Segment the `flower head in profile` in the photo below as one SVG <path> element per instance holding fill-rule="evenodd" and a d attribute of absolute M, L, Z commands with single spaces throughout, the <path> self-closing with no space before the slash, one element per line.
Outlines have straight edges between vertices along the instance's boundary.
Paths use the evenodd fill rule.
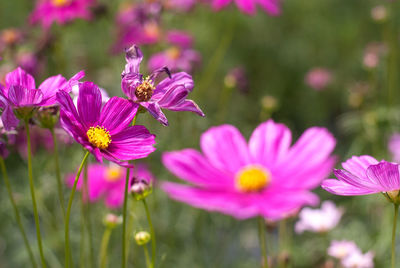
<path fill-rule="evenodd" d="M 329 174 L 335 161 L 331 154 L 335 146 L 335 139 L 325 128 L 313 127 L 305 131 L 295 144 L 291 147 L 291 131 L 284 125 L 270 120 L 259 125 L 254 131 L 248 143 L 236 128 L 230 125 L 224 125 L 211 128 L 203 134 L 200 141 L 202 153 L 192 149 L 187 149 L 163 154 L 163 164 L 176 176 L 192 184 L 191 186 L 168 182 L 162 185 L 163 190 L 173 199 L 210 211 L 216 211 L 234 216 L 239 219 L 244 219 L 260 215 L 269 220 L 278 220 L 296 212 L 304 205 L 315 205 L 318 201 L 318 197 L 309 191 L 320 185 L 321 181 Z"/>
<path fill-rule="evenodd" d="M 281 0 L 234 0 L 234 1 L 241 12 L 242 12 L 249 15 L 254 15 L 256 12 L 258 6 L 262 8 L 265 12 L 272 16 L 276 16 L 281 14 L 280 4 Z M 213 9 L 217 11 L 225 7 L 230 4 L 233 0 L 210 0 L 208 1 L 212 1 L 212 5 Z"/>
<path fill-rule="evenodd" d="M 365 156 L 354 156 L 342 164 L 343 169 L 335 169 L 334 174 L 339 179 L 328 179 L 323 181 L 322 188 L 334 194 L 346 196 L 363 195 L 379 193 L 383 193 L 388 200 L 394 203 L 400 203 L 400 179 L 399 164 L 387 162 L 383 160 L 379 162 L 371 156 L 363 155 Z"/>
<path fill-rule="evenodd" d="M 14 114 L 14 110 L 18 114 L 31 113 L 32 109 L 36 107 L 51 106 L 57 104 L 56 99 L 56 93 L 60 91 L 67 92 L 71 91 L 71 85 L 77 83 L 84 76 L 84 72 L 82 71 L 73 76 L 69 81 L 61 75 L 53 76 L 48 78 L 36 88 L 35 79 L 21 68 L 18 68 L 6 75 L 5 82 L 5 87 L 0 86 L 1 94 L 0 103 L 0 107 L 3 108 L 2 120 L 6 129 L 11 129 L 9 128 L 14 127 L 18 124 L 18 120 Z"/>
<path fill-rule="evenodd" d="M 153 146 L 155 142 L 155 137 L 143 126 L 130 126 L 133 119 L 136 114 L 138 106 L 131 101 L 117 97 L 112 97 L 102 108 L 102 100 L 101 93 L 97 85 L 91 82 L 79 83 L 79 95 L 76 108 L 71 97 L 67 92 L 61 91 L 56 95 L 61 107 L 60 112 L 60 119 L 62 127 L 79 143 L 86 149 L 92 153 L 98 161 L 102 162 L 103 157 L 120 165 L 127 166 L 131 166 L 126 161 L 146 157 L 156 149 Z"/>
<path fill-rule="evenodd" d="M 95 164 L 90 164 L 88 168 L 87 188 L 85 192 L 88 195 L 84 195 L 85 201 L 88 201 L 92 203 L 99 202 L 100 200 L 104 200 L 106 207 L 113 209 L 117 209 L 122 206 L 124 198 L 125 181 L 126 173 L 126 168 L 110 163 L 109 165 Z M 153 180 L 153 176 L 148 169 L 146 165 L 142 164 L 136 164 L 132 172 L 134 176 Z M 69 174 L 66 178 L 67 185 L 72 188 L 75 178 L 75 174 Z M 77 185 L 77 189 L 82 191 L 84 188 L 83 177 L 85 176 L 81 174 Z"/>
<path fill-rule="evenodd" d="M 65 24 L 79 18 L 89 20 L 92 16 L 90 9 L 94 4 L 96 0 L 38 0 L 36 6 L 34 10 L 30 16 L 30 23 L 35 24 L 39 23 L 43 28 L 48 29 L 55 22 L 61 25 Z"/>
<path fill-rule="evenodd" d="M 357 246 L 353 241 L 341 240 L 342 241 L 333 240 L 330 245 L 327 251 L 328 255 L 341 260 L 352 254 L 354 252 L 359 250 Z"/>
<path fill-rule="evenodd" d="M 302 233 L 305 231 L 318 232 L 323 233 L 321 232 L 326 232 L 334 228 L 339 222 L 343 213 L 343 211 L 335 206 L 335 204 L 331 201 L 326 201 L 321 204 L 321 209 L 317 209 L 305 208 L 300 211 L 299 216 L 300 220 L 296 223 L 295 228 L 296 233 Z"/>
<path fill-rule="evenodd" d="M 161 108 L 173 111 L 190 111 L 204 117 L 204 114 L 194 101 L 186 99 L 187 95 L 193 90 L 194 84 L 192 78 L 189 74 L 182 72 L 171 74 L 168 68 L 164 67 L 156 70 L 150 75 L 146 77 L 141 74 L 139 70 L 143 55 L 140 49 L 136 46 L 133 46 L 126 51 L 126 62 L 125 69 L 122 74 L 121 86 L 124 93 L 129 99 L 147 109 L 151 115 L 164 125 L 168 125 L 168 121 Z M 156 85 L 156 77 L 161 73 L 165 73 L 169 76 Z"/>
<path fill-rule="evenodd" d="M 162 52 L 157 53 L 152 56 L 149 61 L 148 66 L 151 71 L 154 71 L 163 67 L 166 66 L 172 71 L 184 71 L 190 73 L 193 71 L 194 67 L 199 65 L 201 62 L 201 56 L 196 50 L 192 49 L 192 45 L 193 41 L 192 37 L 186 33 L 179 31 L 170 31 L 167 35 L 167 41 L 170 45 L 169 48 Z"/>

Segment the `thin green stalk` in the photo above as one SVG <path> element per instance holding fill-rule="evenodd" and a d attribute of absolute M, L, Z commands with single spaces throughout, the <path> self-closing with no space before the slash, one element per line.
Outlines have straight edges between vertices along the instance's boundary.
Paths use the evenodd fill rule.
<path fill-rule="evenodd" d="M 125 185 L 124 194 L 123 213 L 122 233 L 122 267 L 125 268 L 126 266 L 126 227 L 127 215 L 126 217 L 127 211 L 127 207 L 129 180 L 130 173 L 130 169 L 128 168 L 127 167 Z"/>
<path fill-rule="evenodd" d="M 28 161 L 28 173 L 29 179 L 30 189 L 32 200 L 34 216 L 36 229 L 37 238 L 42 267 L 47 267 L 44 255 L 40 230 L 40 225 L 39 218 L 36 201 L 34 186 L 33 180 L 32 161 L 31 146 L 31 142 L 29 126 L 29 119 L 25 120 L 25 126 L 27 139 Z"/>
<path fill-rule="evenodd" d="M 151 240 L 152 251 L 151 262 L 151 266 L 149 267 L 153 268 L 155 267 L 156 251 L 156 244 L 155 231 L 153 226 L 149 209 L 147 203 L 145 199 L 142 199 L 143 203 L 145 209 L 148 222 L 150 230 Z"/>
<path fill-rule="evenodd" d="M 76 191 L 77 183 L 84 165 L 90 153 L 88 152 L 87 151 L 81 163 L 76 176 L 75 179 L 68 203 L 67 211 L 65 221 L 65 268 L 69 268 L 70 266 L 70 255 L 69 234 L 69 221 L 72 204 L 75 191 Z"/>
<path fill-rule="evenodd" d="M 398 204 L 394 204 L 394 218 L 393 222 L 392 237 L 392 241 L 391 254 L 392 252 L 391 261 L 391 267 L 394 268 L 395 268 L 395 258 L 396 260 L 395 253 L 395 237 L 396 229 L 398 214 L 398 210 L 399 206 Z"/>
<path fill-rule="evenodd" d="M 82 203 L 83 208 L 85 212 L 85 216 L 84 219 L 87 230 L 88 236 L 89 256 L 89 267 L 94 267 L 94 254 L 92 234 L 92 228 L 90 215 L 90 202 L 85 203 L 87 204 Z M 89 194 L 88 177 L 88 166 L 86 161 L 85 165 L 84 174 L 84 191 L 87 198 L 89 198 Z"/>
<path fill-rule="evenodd" d="M 85 235 L 84 237 L 85 231 L 85 219 L 84 221 L 85 215 L 85 210 L 83 204 L 83 191 L 81 195 L 80 194 L 81 204 L 81 214 L 80 221 L 81 219 L 80 240 L 80 260 L 79 260 L 81 268 L 85 268 L 86 264 L 85 263 Z"/>
<path fill-rule="evenodd" d="M 57 186 L 59 201 L 61 206 L 63 217 L 64 219 L 65 215 L 65 209 L 63 192 L 63 188 L 62 184 L 60 168 L 59 161 L 58 150 L 58 146 L 57 139 L 55 133 L 54 128 L 51 128 L 50 130 L 53 140 L 54 153 L 55 167 L 56 172 Z"/>
<path fill-rule="evenodd" d="M 110 237 L 112 232 L 112 228 L 108 227 L 106 227 L 106 229 L 103 234 L 102 241 L 101 239 L 100 257 L 100 268 L 105 268 L 107 263 L 107 250 L 109 242 Z"/>
<path fill-rule="evenodd" d="M 150 262 L 149 253 L 147 247 L 147 245 L 143 245 L 144 253 L 145 254 L 146 266 L 147 267 L 149 268 L 151 263 Z"/>
<path fill-rule="evenodd" d="M 4 160 L 1 156 L 0 158 L 0 164 L 3 176 L 4 181 L 6 186 L 10 201 L 13 207 L 16 219 L 18 225 L 23 238 L 26 249 L 29 255 L 30 260 L 33 267 L 37 267 L 37 264 L 34 258 L 31 247 L 30 248 L 29 242 L 27 238 L 26 233 L 23 226 L 19 211 L 15 201 L 13 197 L 12 191 L 5 165 Z"/>
<path fill-rule="evenodd" d="M 265 222 L 263 218 L 261 217 L 259 217 L 258 222 L 259 232 L 259 236 L 261 251 L 263 258 L 262 257 L 261 267 L 264 268 L 268 268 L 268 258 L 266 250 L 266 246 L 265 231 Z"/>

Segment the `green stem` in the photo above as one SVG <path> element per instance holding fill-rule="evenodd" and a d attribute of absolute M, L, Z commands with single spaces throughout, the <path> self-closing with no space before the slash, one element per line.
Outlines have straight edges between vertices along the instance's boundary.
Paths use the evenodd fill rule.
<path fill-rule="evenodd" d="M 29 119 L 28 119 L 26 120 L 25 121 L 25 126 L 27 138 L 28 161 L 28 173 L 29 179 L 30 189 L 32 200 L 34 216 L 36 229 L 37 238 L 40 256 L 42 264 L 42 267 L 46 267 L 46 262 L 44 256 L 42 242 L 40 230 L 40 225 L 39 218 L 36 201 L 34 186 L 33 179 L 32 163 L 31 142 L 29 126 Z"/>
<path fill-rule="evenodd" d="M 130 169 L 128 168 L 127 167 L 125 185 L 124 194 L 123 213 L 122 235 L 122 267 L 125 268 L 126 266 L 126 227 L 127 215 L 128 191 L 129 183 Z"/>
<path fill-rule="evenodd" d="M 109 227 L 108 226 L 104 232 L 101 242 L 100 255 L 100 268 L 105 268 L 107 263 L 107 250 L 109 242 L 110 236 L 111 236 L 112 228 Z"/>
<path fill-rule="evenodd" d="M 71 209 L 72 204 L 75 191 L 76 191 L 77 183 L 84 165 L 90 153 L 88 152 L 87 151 L 81 163 L 76 176 L 75 179 L 68 203 L 67 211 L 65 221 L 65 268 L 69 268 L 70 266 L 70 255 L 69 234 L 69 221 Z"/>
<path fill-rule="evenodd" d="M 145 209 L 148 222 L 150 230 L 151 240 L 152 251 L 151 262 L 151 266 L 149 267 L 153 268 L 155 267 L 156 251 L 156 244 L 155 231 L 153 226 L 149 209 L 147 203 L 145 199 L 142 199 L 143 203 Z"/>
<path fill-rule="evenodd" d="M 261 251 L 263 258 L 262 257 L 261 267 L 264 268 L 268 268 L 268 258 L 266 250 L 266 246 L 265 231 L 265 222 L 263 218 L 261 217 L 259 217 L 258 222 L 259 232 L 259 236 Z"/>
<path fill-rule="evenodd" d="M 87 227 L 88 238 L 89 254 L 89 267 L 94 267 L 94 256 L 93 247 L 92 232 L 92 228 L 90 215 L 90 201 L 85 204 L 82 203 L 83 207 L 84 205 L 85 216 L 84 218 L 86 227 Z M 85 165 L 84 174 L 84 186 L 86 198 L 89 198 L 89 194 L 90 190 L 88 185 L 88 166 L 86 161 Z"/>
<path fill-rule="evenodd" d="M 59 161 L 58 150 L 58 146 L 57 139 L 55 133 L 54 128 L 51 128 L 50 131 L 53 139 L 54 155 L 55 165 L 56 173 L 57 185 L 59 200 L 61 206 L 63 217 L 65 217 L 65 209 L 63 192 L 63 188 L 62 184 L 60 168 Z"/>
<path fill-rule="evenodd" d="M 395 237 L 396 229 L 398 214 L 398 210 L 399 206 L 398 204 L 394 204 L 394 218 L 393 222 L 392 237 L 392 243 L 391 254 L 392 252 L 391 261 L 391 267 L 394 268 L 395 268 Z"/>
<path fill-rule="evenodd" d="M 32 250 L 29 244 L 22 222 L 18 208 L 15 201 L 13 197 L 12 191 L 5 165 L 4 160 L 1 156 L 0 159 L 0 164 L 3 176 L 4 181 L 6 186 L 10 201 L 13 207 L 16 219 L 18 225 L 23 238 L 26 249 L 28 252 L 31 263 L 33 267 L 37 267 L 37 265 L 33 255 Z"/>
<path fill-rule="evenodd" d="M 147 247 L 147 245 L 143 245 L 144 253 L 145 254 L 146 266 L 147 267 L 149 268 L 150 266 L 150 262 L 149 253 Z"/>

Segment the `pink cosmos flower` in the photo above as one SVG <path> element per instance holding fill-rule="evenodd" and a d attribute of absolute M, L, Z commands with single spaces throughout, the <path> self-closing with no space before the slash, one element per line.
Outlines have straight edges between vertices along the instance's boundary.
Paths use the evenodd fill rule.
<path fill-rule="evenodd" d="M 193 8 L 198 0 L 165 0 L 164 2 L 164 6 L 168 9 L 177 10 L 175 11 L 184 12 L 188 12 L 193 9 Z"/>
<path fill-rule="evenodd" d="M 29 74 L 25 72 L 22 68 L 19 67 L 6 75 L 5 87 L 0 86 L 0 107 L 4 109 L 2 116 L 1 116 L 6 129 L 17 126 L 19 121 L 15 116 L 13 110 L 25 112 L 29 108 L 33 108 L 43 106 L 49 106 L 56 105 L 56 93 L 60 91 L 69 92 L 71 89 L 71 85 L 77 83 L 84 76 L 84 72 L 82 71 L 73 76 L 69 81 L 60 75 L 50 77 L 36 88 L 35 79 Z"/>
<path fill-rule="evenodd" d="M 175 73 L 171 75 L 169 69 L 166 67 L 156 70 L 148 77 L 144 77 L 139 70 L 143 55 L 140 49 L 136 46 L 133 46 L 126 51 L 126 62 L 125 69 L 122 73 L 121 87 L 124 93 L 129 99 L 147 109 L 152 116 L 164 125 L 168 126 L 168 121 L 161 108 L 167 109 L 173 111 L 190 111 L 204 117 L 204 114 L 194 101 L 186 99 L 187 95 L 193 90 L 194 84 L 192 77 L 188 74 L 184 72 Z M 155 86 L 155 81 L 158 75 L 163 72 L 170 76 L 159 83 Z"/>
<path fill-rule="evenodd" d="M 201 142 L 202 153 L 192 149 L 166 153 L 162 157 L 163 163 L 173 174 L 194 186 L 189 186 L 167 182 L 162 185 L 163 190 L 173 199 L 210 211 L 216 211 L 234 216 L 239 219 L 244 219 L 260 215 L 269 220 L 278 220 L 284 218 L 293 213 L 305 205 L 314 205 L 318 203 L 318 197 L 309 191 L 319 185 L 321 181 L 329 174 L 335 161 L 331 154 L 335 146 L 335 139 L 325 128 L 314 127 L 307 129 L 295 144 L 291 146 L 291 132 L 285 125 L 276 123 L 272 119 L 256 127 L 248 143 L 236 128 L 230 125 L 225 125 L 211 128 L 202 135 Z"/>
<path fill-rule="evenodd" d="M 341 240 L 342 241 L 333 240 L 330 245 L 328 249 L 328 255 L 341 260 L 352 254 L 354 252 L 359 251 L 358 247 L 357 246 L 353 241 Z"/>
<path fill-rule="evenodd" d="M 129 126 L 137 112 L 138 105 L 128 100 L 117 97 L 112 97 L 102 108 L 102 100 L 101 93 L 97 85 L 91 82 L 79 83 L 79 95 L 76 108 L 70 95 L 63 90 L 56 94 L 61 107 L 60 112 L 60 121 L 63 128 L 79 143 L 86 149 L 94 155 L 98 162 L 102 162 L 103 157 L 120 165 L 127 166 L 132 166 L 125 161 L 146 157 L 156 149 L 153 146 L 155 142 L 154 137 L 144 126 Z"/>
<path fill-rule="evenodd" d="M 167 35 L 167 41 L 171 46 L 166 50 L 162 52 L 154 54 L 150 59 L 148 65 L 149 71 L 154 71 L 163 67 L 166 66 L 172 71 L 184 71 L 190 73 L 192 72 L 194 67 L 199 65 L 201 61 L 201 57 L 199 53 L 195 50 L 191 48 L 193 41 L 192 37 L 186 33 L 179 31 L 170 31 Z"/>
<path fill-rule="evenodd" d="M 323 181 L 322 188 L 334 194 L 347 196 L 373 194 L 376 193 L 383 193 L 391 202 L 398 202 L 398 193 L 400 189 L 400 182 L 399 165 L 394 163 L 390 163 L 383 160 L 379 162 L 371 156 L 365 155 L 363 156 L 354 156 L 342 164 L 343 170 L 335 168 L 334 173 L 338 180 L 334 179 L 328 179 Z"/>
<path fill-rule="evenodd" d="M 234 0 L 239 9 L 244 13 L 251 15 L 254 15 L 256 12 L 256 7 L 259 6 L 266 12 L 270 15 L 275 16 L 280 15 L 281 11 L 280 8 L 280 4 L 281 0 Z M 225 7 L 233 1 L 233 0 L 211 0 L 213 9 L 217 11 Z"/>
<path fill-rule="evenodd" d="M 96 0 L 38 0 L 36 6 L 34 10 L 30 16 L 30 23 L 33 24 L 40 23 L 44 29 L 49 29 L 53 22 L 56 22 L 61 25 L 65 24 L 78 18 L 80 18 L 88 20 L 92 18 L 92 15 L 90 9 L 94 4 Z"/>
<path fill-rule="evenodd" d="M 126 168 L 110 163 L 110 165 L 92 164 L 88 165 L 88 178 L 87 191 L 88 195 L 85 199 L 93 203 L 97 202 L 101 199 L 103 199 L 107 207 L 112 209 L 116 209 L 122 206 L 124 198 L 125 181 L 126 173 Z M 139 177 L 153 182 L 154 178 L 145 164 L 137 164 L 132 171 L 132 175 L 131 182 L 133 177 Z M 67 185 L 72 188 L 75 178 L 75 174 L 69 174 L 66 178 Z M 83 174 L 81 174 L 77 184 L 77 189 L 82 191 L 83 185 Z"/>
<path fill-rule="evenodd" d="M 306 84 L 317 91 L 325 89 L 331 82 L 332 80 L 332 73 L 328 70 L 324 68 L 314 68 L 308 72 L 305 78 L 305 80 Z"/>
<path fill-rule="evenodd" d="M 364 254 L 359 250 L 355 250 L 357 251 L 354 251 L 342 260 L 341 263 L 344 268 L 373 268 L 374 266 L 373 260 L 374 256 L 374 253 L 370 251 Z"/>
<path fill-rule="evenodd" d="M 299 216 L 300 220 L 296 223 L 295 228 L 296 233 L 302 233 L 307 230 L 307 231 L 318 232 L 326 232 L 332 230 L 339 222 L 343 213 L 343 210 L 336 207 L 332 201 L 326 201 L 322 203 L 321 209 L 317 209 L 305 208 L 300 211 Z"/>
<path fill-rule="evenodd" d="M 392 156 L 392 160 L 395 162 L 400 163 L 400 133 L 395 133 L 390 137 L 388 147 L 390 152 Z"/>

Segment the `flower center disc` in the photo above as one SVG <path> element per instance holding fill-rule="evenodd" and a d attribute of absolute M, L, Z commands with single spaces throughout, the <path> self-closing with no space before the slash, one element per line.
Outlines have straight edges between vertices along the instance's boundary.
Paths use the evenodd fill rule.
<path fill-rule="evenodd" d="M 146 79 L 147 80 L 143 81 L 137 88 L 136 87 L 135 94 L 139 101 L 146 101 L 150 100 L 153 94 L 153 92 L 155 89 L 155 88 L 151 82 Z"/>
<path fill-rule="evenodd" d="M 62 7 L 68 5 L 70 0 L 51 0 L 51 3 L 56 7 Z"/>
<path fill-rule="evenodd" d="M 114 182 L 119 180 L 121 178 L 122 172 L 120 167 L 118 166 L 111 166 L 113 167 L 109 167 L 106 171 L 106 180 L 110 182 Z"/>
<path fill-rule="evenodd" d="M 166 52 L 167 55 L 170 59 L 175 60 L 179 59 L 181 52 L 179 48 L 177 47 L 173 47 L 169 48 Z"/>
<path fill-rule="evenodd" d="M 236 177 L 236 185 L 239 190 L 243 192 L 256 192 L 260 191 L 265 188 L 269 184 L 271 180 L 271 176 L 269 172 L 265 169 L 258 166 L 252 165 L 244 168 L 239 171 Z"/>
<path fill-rule="evenodd" d="M 111 142 L 111 137 L 108 131 L 103 127 L 98 126 L 96 127 L 90 127 L 88 131 L 87 132 L 87 136 L 90 143 L 96 147 L 100 149 L 107 149 L 109 145 Z"/>

